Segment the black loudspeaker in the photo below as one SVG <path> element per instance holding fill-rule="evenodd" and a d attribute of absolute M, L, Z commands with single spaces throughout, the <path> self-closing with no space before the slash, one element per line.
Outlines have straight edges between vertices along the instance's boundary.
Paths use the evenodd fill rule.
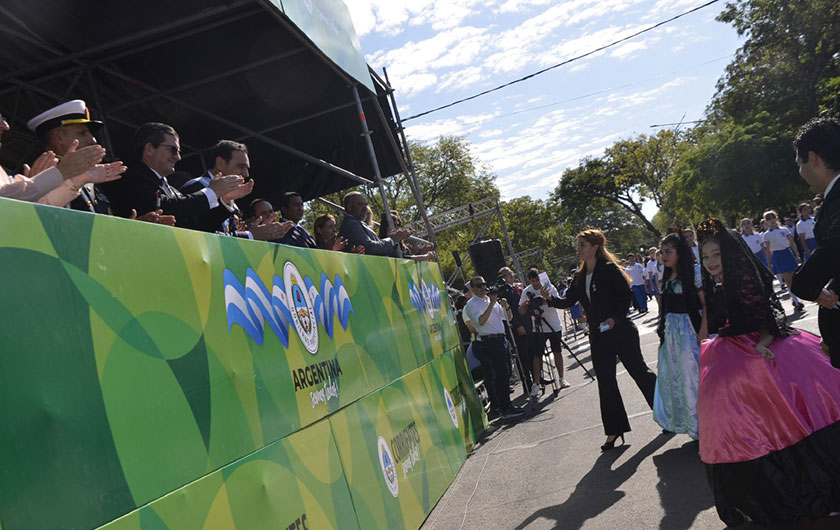
<path fill-rule="evenodd" d="M 495 283 L 497 279 L 499 269 L 505 266 L 505 262 L 501 244 L 497 238 L 490 240 L 485 240 L 474 243 L 468 247 L 470 257 L 477 275 L 482 276 L 489 283 Z"/>

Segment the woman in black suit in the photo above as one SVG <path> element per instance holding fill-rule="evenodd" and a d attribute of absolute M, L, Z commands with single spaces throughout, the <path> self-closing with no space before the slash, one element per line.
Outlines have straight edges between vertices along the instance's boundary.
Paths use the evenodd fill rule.
<path fill-rule="evenodd" d="M 602 420 L 607 438 L 601 449 L 605 451 L 613 448 L 619 436 L 624 442 L 624 433 L 631 430 L 616 379 L 616 357 L 618 357 L 645 397 L 649 406 L 653 405 L 656 375 L 649 370 L 642 357 L 638 331 L 635 325 L 627 316 L 632 297 L 629 280 L 617 264 L 615 258 L 606 248 L 606 238 L 600 230 L 588 229 L 578 234 L 577 249 L 581 264 L 564 298 L 553 298 L 546 289 L 542 294 L 551 307 L 568 308 L 580 302 L 585 311 L 590 329 L 589 337 L 592 359 L 598 384 Z"/>

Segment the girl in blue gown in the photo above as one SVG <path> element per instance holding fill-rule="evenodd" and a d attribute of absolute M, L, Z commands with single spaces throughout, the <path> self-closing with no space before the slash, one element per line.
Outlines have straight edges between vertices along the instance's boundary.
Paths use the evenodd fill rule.
<path fill-rule="evenodd" d="M 699 265 L 695 264 L 692 251 L 681 232 L 673 232 L 661 240 L 662 261 L 664 265 L 658 332 L 660 343 L 658 358 L 658 370 L 653 409 L 653 418 L 665 431 L 687 434 L 694 439 L 698 437 L 697 401 L 698 401 L 700 337 L 707 335 L 702 284 Z"/>

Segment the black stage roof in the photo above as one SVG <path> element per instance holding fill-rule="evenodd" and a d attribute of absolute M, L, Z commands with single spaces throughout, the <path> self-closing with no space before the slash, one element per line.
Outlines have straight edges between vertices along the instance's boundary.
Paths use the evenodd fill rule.
<path fill-rule="evenodd" d="M 97 139 L 116 157 L 131 163 L 130 141 L 137 126 L 150 120 L 168 123 L 179 132 L 185 157 L 176 168 L 197 176 L 204 170 L 201 153 L 221 138 L 238 140 L 248 144 L 256 195 L 275 198 L 285 191 L 296 190 L 307 200 L 358 184 L 354 180 L 288 152 L 290 147 L 372 181 L 374 174 L 360 125 L 351 86 L 358 85 L 383 177 L 401 172 L 399 160 L 386 135 L 396 130 L 387 98 L 387 87 L 379 79 L 360 84 L 335 64 L 269 0 L 198 0 L 122 2 L 95 0 L 14 0 L 0 4 L 0 110 L 11 122 L 12 130 L 4 135 L 0 164 L 18 170 L 42 151 L 40 145 L 24 124 L 33 116 L 61 102 L 78 98 L 85 99 L 93 117 L 107 122 Z M 381 123 L 366 84 L 375 87 L 388 124 Z"/>

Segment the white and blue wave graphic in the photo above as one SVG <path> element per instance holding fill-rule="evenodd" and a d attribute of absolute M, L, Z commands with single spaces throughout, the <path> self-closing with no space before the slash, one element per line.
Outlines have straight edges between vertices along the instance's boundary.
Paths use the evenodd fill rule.
<path fill-rule="evenodd" d="M 411 279 L 408 284 L 410 295 L 411 303 L 419 312 L 427 314 L 434 319 L 435 312 L 441 308 L 442 304 L 442 299 L 438 285 L 435 282 L 428 286 L 422 278 L 418 287 Z"/>
<path fill-rule="evenodd" d="M 263 345 L 265 320 L 285 348 L 289 346 L 290 328 L 295 329 L 291 311 L 294 310 L 294 303 L 287 299 L 286 286 L 282 277 L 273 275 L 271 293 L 253 269 L 247 268 L 244 286 L 232 271 L 225 269 L 223 276 L 225 300 L 229 334 L 233 325 L 237 324 L 259 345 Z M 337 274 L 331 283 L 325 272 L 321 274 L 320 291 L 307 276 L 304 280 L 317 321 L 321 324 L 329 337 L 333 338 L 334 324 L 336 316 L 343 329 L 347 329 L 350 315 L 354 310 L 342 280 Z"/>

